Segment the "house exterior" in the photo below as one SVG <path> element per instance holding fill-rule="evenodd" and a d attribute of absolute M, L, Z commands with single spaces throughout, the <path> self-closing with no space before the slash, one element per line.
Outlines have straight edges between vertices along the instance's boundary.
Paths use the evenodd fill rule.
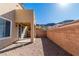
<path fill-rule="evenodd" d="M 34 23 L 35 23 L 33 10 L 25 10 L 22 6 L 22 4 L 16 3 L 0 3 L 0 49 L 1 49 L 9 45 L 18 40 L 23 39 L 29 37 L 31 38 L 31 42 L 33 42 L 34 38 Z"/>

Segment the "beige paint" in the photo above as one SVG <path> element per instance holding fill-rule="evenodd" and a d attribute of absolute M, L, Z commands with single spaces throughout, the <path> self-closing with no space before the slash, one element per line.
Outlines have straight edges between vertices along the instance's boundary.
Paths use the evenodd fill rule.
<path fill-rule="evenodd" d="M 4 14 L 13 10 L 18 9 L 24 9 L 17 3 L 0 3 L 0 15 Z"/>
<path fill-rule="evenodd" d="M 33 10 L 16 10 L 15 22 L 18 24 L 30 24 L 31 28 L 31 40 L 33 43 L 35 35 L 34 29 L 35 31 L 34 27 L 34 23 L 35 23 Z"/>
<path fill-rule="evenodd" d="M 34 14 L 33 16 L 32 14 L 33 19 L 31 21 L 31 42 L 35 42 L 35 30 L 34 32 L 35 28 L 35 24 L 34 26 L 35 21 L 34 20 Z M 33 12 L 31 13 L 33 14 Z"/>
<path fill-rule="evenodd" d="M 36 36 L 36 37 L 41 38 L 42 37 L 43 38 L 47 37 L 47 31 L 42 29 L 37 29 L 35 30 Z"/>
<path fill-rule="evenodd" d="M 60 27 L 48 29 L 47 32 L 47 36 L 50 40 L 54 42 L 63 48 L 63 49 L 67 51 L 73 55 L 79 55 L 79 22 L 75 23 L 73 23 L 69 25 L 65 25 Z"/>
<path fill-rule="evenodd" d="M 11 38 L 6 39 L 8 38 L 3 39 L 5 40 L 0 40 L 0 49 L 1 49 L 11 44 L 17 40 L 18 40 L 18 34 L 17 36 L 18 32 L 17 28 L 18 30 L 18 25 L 16 24 L 25 24 L 29 23 L 31 26 L 31 38 L 33 42 L 34 36 L 33 32 L 34 34 L 34 17 L 33 19 L 34 15 L 33 17 L 33 11 L 31 10 L 23 10 L 23 9 L 20 4 L 14 3 L 7 3 L 9 4 L 5 3 L 1 3 L 3 4 L 0 4 L 0 14 L 1 16 L 6 18 L 12 20 L 12 29 Z M 21 13 L 21 14 L 20 15 L 20 13 Z M 24 18 L 23 19 L 23 17 L 24 17 Z M 29 20 L 31 21 L 28 21 Z M 17 26 L 16 27 L 16 25 L 17 25 Z"/>
<path fill-rule="evenodd" d="M 16 15 L 15 19 L 16 17 L 15 22 L 18 23 L 31 23 L 33 19 L 33 11 L 31 10 L 16 10 Z"/>
<path fill-rule="evenodd" d="M 12 44 L 13 41 L 14 43 L 17 39 L 16 30 L 16 26 L 14 20 L 14 11 L 12 11 L 6 14 L 3 14 L 2 17 L 6 18 L 12 21 L 12 28 L 11 37 L 10 38 L 0 39 L 0 49 L 5 47 L 10 44 Z M 10 17 L 10 18 L 9 19 L 9 17 Z"/>

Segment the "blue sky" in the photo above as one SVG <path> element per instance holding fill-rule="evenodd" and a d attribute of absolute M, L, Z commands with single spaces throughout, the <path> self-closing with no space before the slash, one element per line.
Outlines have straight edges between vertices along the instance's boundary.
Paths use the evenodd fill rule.
<path fill-rule="evenodd" d="M 74 20 L 79 19 L 79 4 L 77 3 L 69 4 L 63 5 L 55 3 L 27 3 L 23 4 L 23 5 L 25 9 L 33 9 L 35 13 L 35 19 L 37 24 L 43 24 L 52 23 L 56 23 L 66 20 L 72 20 L 73 19 Z"/>

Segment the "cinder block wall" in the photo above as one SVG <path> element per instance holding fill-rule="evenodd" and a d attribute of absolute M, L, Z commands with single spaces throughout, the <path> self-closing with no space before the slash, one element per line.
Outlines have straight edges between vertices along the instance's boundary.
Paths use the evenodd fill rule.
<path fill-rule="evenodd" d="M 61 27 L 49 29 L 47 31 L 47 36 L 49 39 L 57 44 L 65 50 L 72 54 L 73 55 L 79 55 L 79 22 L 75 23 L 69 25 L 66 25 Z"/>

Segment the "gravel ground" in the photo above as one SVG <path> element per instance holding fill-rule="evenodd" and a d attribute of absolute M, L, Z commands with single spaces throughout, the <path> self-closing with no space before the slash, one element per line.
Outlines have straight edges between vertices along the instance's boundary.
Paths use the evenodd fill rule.
<path fill-rule="evenodd" d="M 71 54 L 70 54 L 57 45 L 53 42 L 52 43 L 49 39 L 45 38 L 36 38 L 35 42 L 33 43 L 31 43 L 19 46 L 20 47 L 10 49 L 5 51 L 6 52 L 0 53 L 0 56 L 71 56 Z M 12 46 L 11 44 L 10 48 Z M 14 45 L 14 44 L 13 43 L 13 45 Z M 16 44 L 15 43 L 15 45 L 16 45 Z"/>

